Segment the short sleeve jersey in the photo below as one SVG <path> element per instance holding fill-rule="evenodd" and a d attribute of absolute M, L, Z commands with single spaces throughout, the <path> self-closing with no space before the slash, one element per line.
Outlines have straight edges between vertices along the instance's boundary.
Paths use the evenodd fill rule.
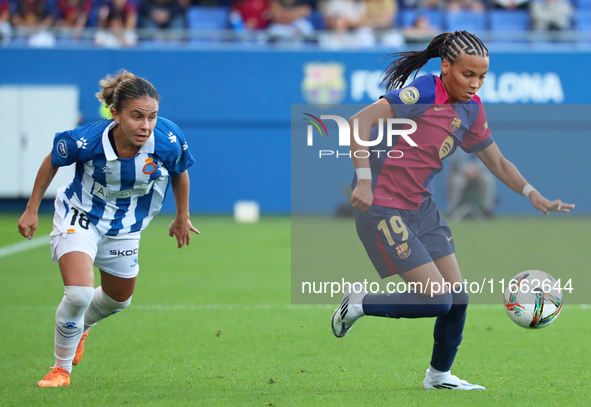
<path fill-rule="evenodd" d="M 421 203 L 433 193 L 431 182 L 434 176 L 442 170 L 444 159 L 452 154 L 458 145 L 467 152 L 478 152 L 493 143 L 485 112 L 479 97 L 475 95 L 468 103 L 459 102 L 455 105 L 451 105 L 445 88 L 440 78 L 434 75 L 423 75 L 404 88 L 390 92 L 382 96 L 389 101 L 397 117 L 413 120 L 417 126 L 416 131 L 408 136 L 418 145 L 413 147 L 404 138 L 397 136 L 392 137 L 392 145 L 388 147 L 386 135 L 378 146 L 370 147 L 370 162 L 372 173 L 375 205 L 410 210 L 418 210 Z M 378 127 L 372 129 L 372 140 L 377 139 Z M 371 150 L 381 150 L 383 153 L 371 153 Z"/>
<path fill-rule="evenodd" d="M 119 237 L 143 230 L 160 210 L 164 201 L 169 182 L 169 175 L 179 175 L 194 163 L 185 138 L 179 127 L 169 120 L 159 117 L 153 133 L 135 156 L 128 159 L 118 158 L 111 144 L 108 133 L 115 125 L 114 120 L 106 120 L 82 126 L 70 131 L 56 134 L 51 155 L 51 165 L 58 167 L 76 164 L 75 176 L 62 193 L 72 206 L 86 213 L 89 220 L 106 236 Z"/>

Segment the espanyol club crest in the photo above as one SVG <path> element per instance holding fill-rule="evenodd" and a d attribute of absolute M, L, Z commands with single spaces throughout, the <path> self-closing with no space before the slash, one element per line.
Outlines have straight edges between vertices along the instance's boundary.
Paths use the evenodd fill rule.
<path fill-rule="evenodd" d="M 411 253 L 411 249 L 409 248 L 407 243 L 402 243 L 402 244 L 396 247 L 397 252 L 399 257 L 401 258 L 405 258 L 409 257 Z"/>
<path fill-rule="evenodd" d="M 450 125 L 450 130 L 455 133 L 459 128 L 461 124 L 461 120 L 460 119 L 456 117 L 456 119 L 455 117 Z"/>
<path fill-rule="evenodd" d="M 146 163 L 144 167 L 143 168 L 143 173 L 146 175 L 150 175 L 154 173 L 158 168 L 158 164 L 154 163 L 152 158 L 149 158 L 145 160 Z"/>
<path fill-rule="evenodd" d="M 329 63 L 313 62 L 304 65 L 304 77 L 301 84 L 302 94 L 307 103 L 316 105 L 323 104 L 333 105 L 341 103 L 345 97 L 347 86 L 344 76 L 345 66 L 339 63 Z"/>

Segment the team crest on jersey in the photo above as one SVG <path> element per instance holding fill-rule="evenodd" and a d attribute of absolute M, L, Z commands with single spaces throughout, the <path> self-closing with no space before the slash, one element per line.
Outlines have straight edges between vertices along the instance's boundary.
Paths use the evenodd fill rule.
<path fill-rule="evenodd" d="M 416 103 L 418 101 L 420 94 L 417 88 L 415 87 L 408 87 L 403 89 L 402 89 L 399 94 L 400 99 L 403 103 L 408 105 Z"/>
<path fill-rule="evenodd" d="M 145 160 L 146 163 L 144 167 L 143 168 L 143 173 L 146 175 L 150 175 L 156 171 L 158 167 L 159 166 L 155 163 L 154 163 L 152 158 L 149 158 Z"/>
<path fill-rule="evenodd" d="M 411 249 L 409 248 L 407 243 L 402 243 L 402 244 L 396 247 L 397 253 L 400 258 L 407 258 L 409 257 L 411 253 Z"/>
<path fill-rule="evenodd" d="M 313 62 L 305 64 L 303 69 L 305 75 L 301 83 L 301 87 L 302 95 L 306 102 L 312 104 L 325 104 L 332 105 L 341 103 L 346 95 L 347 83 L 344 76 L 345 66 L 339 63 L 329 63 Z"/>
<path fill-rule="evenodd" d="M 67 144 L 65 140 L 60 140 L 57 145 L 57 148 L 56 148 L 59 155 L 64 158 L 67 158 L 68 155 Z"/>
<path fill-rule="evenodd" d="M 456 132 L 460 127 L 461 123 L 461 119 L 460 119 L 456 117 L 456 119 L 455 117 L 450 125 L 450 129 L 452 132 Z"/>
<path fill-rule="evenodd" d="M 442 159 L 448 155 L 451 151 L 453 147 L 454 143 L 454 139 L 452 136 L 448 136 L 444 141 L 440 148 L 439 153 L 439 157 Z"/>

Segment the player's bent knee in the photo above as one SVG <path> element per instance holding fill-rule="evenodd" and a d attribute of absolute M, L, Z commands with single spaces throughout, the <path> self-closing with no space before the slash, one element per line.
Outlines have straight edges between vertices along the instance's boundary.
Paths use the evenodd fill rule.
<path fill-rule="evenodd" d="M 127 300 L 123 301 L 116 301 L 102 291 L 102 301 L 105 305 L 106 306 L 113 311 L 117 310 L 118 311 L 127 308 L 130 304 L 132 300 L 132 296 L 130 296 Z"/>
<path fill-rule="evenodd" d="M 469 302 L 469 295 L 465 290 L 461 290 L 463 291 L 457 293 L 452 291 L 453 303 L 453 305 L 463 305 L 467 306 Z"/>
<path fill-rule="evenodd" d="M 441 316 L 447 314 L 450 310 L 452 306 L 452 296 L 450 292 L 434 296 L 424 296 L 424 303 L 428 308 L 430 316 L 435 317 Z"/>
<path fill-rule="evenodd" d="M 64 296 L 63 300 L 72 306 L 83 308 L 86 308 L 91 302 L 93 298 L 94 291 L 94 287 L 70 286 L 65 286 L 64 289 Z"/>

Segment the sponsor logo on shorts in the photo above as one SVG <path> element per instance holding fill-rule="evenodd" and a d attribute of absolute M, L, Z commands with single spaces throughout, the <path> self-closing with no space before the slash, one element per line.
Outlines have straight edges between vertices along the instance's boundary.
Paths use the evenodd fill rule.
<path fill-rule="evenodd" d="M 132 250 L 110 250 L 110 255 L 113 256 L 119 256 L 117 257 L 128 256 L 137 255 L 139 250 L 140 249 L 136 248 Z"/>
<path fill-rule="evenodd" d="M 411 249 L 409 248 L 407 243 L 402 243 L 402 244 L 396 247 L 397 252 L 400 258 L 405 258 L 409 257 L 411 253 Z"/>
<path fill-rule="evenodd" d="M 138 263 L 138 257 L 135 257 L 133 260 L 133 264 L 132 262 L 131 267 L 133 267 L 137 265 Z"/>
<path fill-rule="evenodd" d="M 448 242 L 452 240 L 453 238 L 453 236 L 449 236 L 451 237 L 447 237 L 447 240 Z"/>

